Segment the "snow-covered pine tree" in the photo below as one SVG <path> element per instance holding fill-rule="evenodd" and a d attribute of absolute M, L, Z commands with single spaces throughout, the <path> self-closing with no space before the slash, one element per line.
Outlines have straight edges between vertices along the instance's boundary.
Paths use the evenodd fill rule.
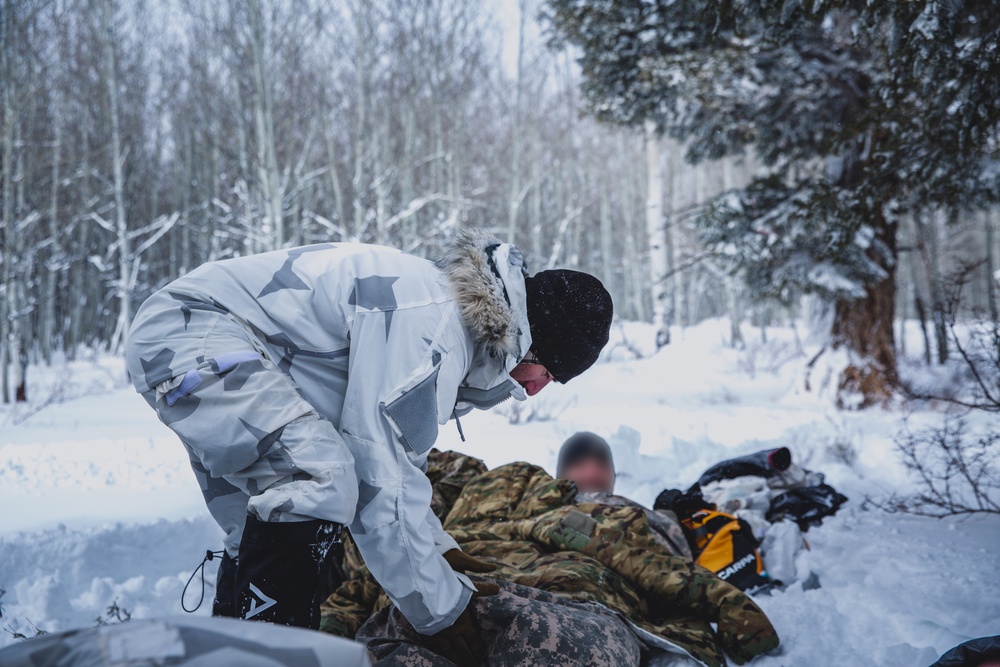
<path fill-rule="evenodd" d="M 588 110 L 603 120 L 638 127 L 650 120 L 689 146 L 687 157 L 692 163 L 752 149 L 771 170 L 745 187 L 720 197 L 697 221 L 702 240 L 728 269 L 744 278 L 755 295 L 788 300 L 806 291 L 819 294 L 836 304 L 831 343 L 851 350 L 853 361 L 841 379 L 841 390 L 863 393 L 865 406 L 887 399 L 895 382 L 894 310 L 897 217 L 905 212 L 944 206 L 975 207 L 996 197 L 1000 69 L 1000 0 L 964 4 L 961 0 L 778 2 L 718 0 L 548 0 L 543 13 L 552 30 L 553 43 L 577 46 Z"/>

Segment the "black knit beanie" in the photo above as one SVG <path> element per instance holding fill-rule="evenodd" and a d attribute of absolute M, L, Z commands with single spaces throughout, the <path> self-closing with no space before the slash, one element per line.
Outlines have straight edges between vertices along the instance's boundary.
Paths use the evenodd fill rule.
<path fill-rule="evenodd" d="M 528 317 L 534 354 L 559 383 L 567 382 L 592 366 L 608 341 L 613 314 L 613 304 L 609 293 L 596 277 L 577 271 L 561 269 L 542 271 L 525 279 Z"/>
<path fill-rule="evenodd" d="M 609 466 L 614 474 L 614 464 L 611 450 L 607 442 L 599 436 L 591 432 L 582 431 L 575 434 L 566 440 L 559 451 L 557 467 L 557 477 L 563 479 L 568 468 L 582 460 L 590 458 L 598 460 Z"/>

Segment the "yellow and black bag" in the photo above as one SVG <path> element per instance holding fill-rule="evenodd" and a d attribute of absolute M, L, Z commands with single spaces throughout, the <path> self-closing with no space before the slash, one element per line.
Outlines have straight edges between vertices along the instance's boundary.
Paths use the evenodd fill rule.
<path fill-rule="evenodd" d="M 680 520 L 696 562 L 742 590 L 756 589 L 769 583 L 752 529 L 747 522 L 734 516 L 710 509 L 701 509 Z"/>

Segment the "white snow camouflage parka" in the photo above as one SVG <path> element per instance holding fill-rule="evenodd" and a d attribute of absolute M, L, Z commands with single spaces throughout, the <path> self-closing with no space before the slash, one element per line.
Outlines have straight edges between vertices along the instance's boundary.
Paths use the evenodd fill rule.
<path fill-rule="evenodd" d="M 325 437 L 342 439 L 353 456 L 357 480 L 357 506 L 338 508 L 371 571 L 416 630 L 429 635 L 451 625 L 467 604 L 475 588 L 467 577 L 454 572 L 440 554 L 458 547 L 430 510 L 431 486 L 423 472 L 440 425 L 475 408 L 486 409 L 510 397 L 523 401 L 525 392 L 508 374 L 531 347 L 525 300 L 525 265 L 519 249 L 481 232 L 462 232 L 437 264 L 389 248 L 343 243 L 313 245 L 209 263 L 176 280 L 152 296 L 137 313 L 129 342 L 128 367 L 138 392 L 147 393 L 165 387 L 176 389 L 183 376 L 216 352 L 186 329 L 192 313 L 206 310 L 241 326 L 258 352 L 288 374 L 319 415 L 333 424 Z M 253 460 L 257 452 L 232 452 L 231 469 Z"/>

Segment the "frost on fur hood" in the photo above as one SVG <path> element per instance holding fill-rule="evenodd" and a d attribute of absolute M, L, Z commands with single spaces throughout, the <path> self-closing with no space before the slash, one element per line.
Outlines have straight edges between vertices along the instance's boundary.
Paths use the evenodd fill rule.
<path fill-rule="evenodd" d="M 517 362 L 527 353 L 531 342 L 528 326 L 524 280 L 527 272 L 521 252 L 513 245 L 502 242 L 493 235 L 481 230 L 461 230 L 437 264 L 447 279 L 459 306 L 462 321 L 476 344 L 485 347 L 490 356 L 513 358 Z"/>

